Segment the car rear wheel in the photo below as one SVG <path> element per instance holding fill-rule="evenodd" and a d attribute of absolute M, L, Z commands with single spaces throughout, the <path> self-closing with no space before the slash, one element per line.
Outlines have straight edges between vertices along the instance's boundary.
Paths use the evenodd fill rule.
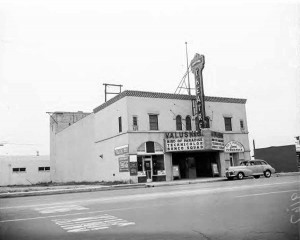
<path fill-rule="evenodd" d="M 268 170 L 264 172 L 264 176 L 267 178 L 271 177 L 271 172 Z"/>
<path fill-rule="evenodd" d="M 260 178 L 260 176 L 258 175 L 254 176 L 252 176 L 256 179 Z"/>
<path fill-rule="evenodd" d="M 241 171 L 240 173 L 238 173 L 237 177 L 240 181 L 241 180 L 244 178 L 244 175 Z"/>

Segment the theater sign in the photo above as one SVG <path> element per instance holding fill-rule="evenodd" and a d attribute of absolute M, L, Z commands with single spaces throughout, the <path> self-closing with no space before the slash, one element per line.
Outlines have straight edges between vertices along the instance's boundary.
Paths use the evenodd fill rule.
<path fill-rule="evenodd" d="M 224 148 L 224 152 L 230 153 L 243 152 L 245 151 L 243 145 L 239 142 L 235 141 L 231 141 L 227 143 Z"/>
<path fill-rule="evenodd" d="M 165 134 L 165 140 L 164 138 L 165 146 L 165 152 L 178 152 L 193 151 L 210 150 L 214 150 L 223 151 L 224 147 L 223 133 L 214 132 L 209 130 L 204 130 L 202 131 L 198 131 L 176 132 L 169 132 Z"/>

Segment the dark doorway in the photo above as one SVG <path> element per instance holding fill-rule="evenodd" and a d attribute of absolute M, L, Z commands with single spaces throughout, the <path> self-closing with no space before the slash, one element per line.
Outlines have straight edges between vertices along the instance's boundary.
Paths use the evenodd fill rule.
<path fill-rule="evenodd" d="M 173 166 L 175 165 L 179 166 L 180 178 L 183 179 L 189 179 L 205 177 L 213 177 L 212 167 L 212 163 L 215 163 L 219 165 L 219 152 L 181 152 L 179 153 L 173 153 L 172 156 L 172 160 Z"/>

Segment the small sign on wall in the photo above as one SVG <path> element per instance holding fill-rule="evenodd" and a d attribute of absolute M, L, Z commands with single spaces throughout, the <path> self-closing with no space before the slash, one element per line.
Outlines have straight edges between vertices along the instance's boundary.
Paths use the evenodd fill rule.
<path fill-rule="evenodd" d="M 129 151 L 129 145 L 125 145 L 123 146 L 117 147 L 114 149 L 116 157 L 118 155 L 120 155 L 127 154 Z"/>
<path fill-rule="evenodd" d="M 137 176 L 138 171 L 136 170 L 138 170 L 137 163 L 138 162 L 130 162 L 129 164 L 130 176 Z"/>
<path fill-rule="evenodd" d="M 173 165 L 172 172 L 173 170 L 173 178 L 176 177 L 180 178 L 180 173 L 179 166 L 177 165 Z"/>
<path fill-rule="evenodd" d="M 244 152 L 245 151 L 243 145 L 239 142 L 235 141 L 232 141 L 228 142 L 225 146 L 224 151 L 228 153 Z"/>
<path fill-rule="evenodd" d="M 212 167 L 213 176 L 218 175 L 219 175 L 218 165 L 215 163 L 214 164 L 213 162 Z"/>
<path fill-rule="evenodd" d="M 119 172 L 128 172 L 129 170 L 129 157 L 119 157 Z"/>

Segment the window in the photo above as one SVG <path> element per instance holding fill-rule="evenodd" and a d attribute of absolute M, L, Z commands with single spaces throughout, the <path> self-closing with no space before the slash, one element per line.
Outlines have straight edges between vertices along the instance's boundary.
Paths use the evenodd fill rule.
<path fill-rule="evenodd" d="M 199 130 L 199 121 L 197 116 L 195 119 L 195 127 L 198 132 Z"/>
<path fill-rule="evenodd" d="M 133 116 L 133 130 L 136 131 L 138 130 L 138 123 L 137 116 Z"/>
<path fill-rule="evenodd" d="M 180 115 L 176 116 L 176 130 L 182 130 L 182 119 Z"/>
<path fill-rule="evenodd" d="M 254 165 L 262 165 L 260 161 L 256 161 L 255 160 Z"/>
<path fill-rule="evenodd" d="M 210 118 L 209 117 L 205 117 L 205 126 L 206 128 L 210 128 Z"/>
<path fill-rule="evenodd" d="M 150 141 L 146 142 L 146 152 L 149 153 L 154 153 L 155 151 L 154 142 Z"/>
<path fill-rule="evenodd" d="M 38 167 L 38 171 L 50 171 L 50 167 Z"/>
<path fill-rule="evenodd" d="M 191 123 L 191 117 L 190 116 L 186 116 L 186 130 L 189 131 L 187 130 L 192 130 Z"/>
<path fill-rule="evenodd" d="M 231 118 L 229 117 L 224 117 L 225 127 L 225 131 L 232 131 Z"/>
<path fill-rule="evenodd" d="M 12 168 L 13 172 L 26 172 L 26 168 L 13 168 L 13 170 Z"/>
<path fill-rule="evenodd" d="M 243 130 L 244 130 L 244 121 L 242 120 L 240 120 L 240 129 Z"/>
<path fill-rule="evenodd" d="M 158 130 L 158 115 L 149 115 L 150 130 Z"/>
<path fill-rule="evenodd" d="M 119 133 L 122 132 L 122 118 L 120 117 L 118 118 L 119 126 Z"/>
<path fill-rule="evenodd" d="M 158 174 L 158 171 L 163 171 L 165 170 L 164 163 L 164 159 L 163 155 L 154 155 L 152 156 L 153 166 L 153 174 L 156 175 Z"/>

